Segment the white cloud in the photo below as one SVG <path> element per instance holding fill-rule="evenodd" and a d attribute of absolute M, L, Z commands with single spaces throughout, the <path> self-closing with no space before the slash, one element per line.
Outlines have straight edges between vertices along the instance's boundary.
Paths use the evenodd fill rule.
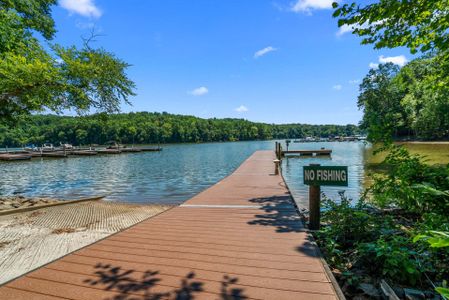
<path fill-rule="evenodd" d="M 350 26 L 350 25 L 345 24 L 340 27 L 339 28 L 336 34 L 338 37 L 343 35 L 345 34 L 353 31 L 355 27 L 354 26 Z"/>
<path fill-rule="evenodd" d="M 278 49 L 271 46 L 269 46 L 264 48 L 260 50 L 259 49 L 256 53 L 255 51 L 254 58 L 258 59 L 256 58 L 258 58 L 265 55 L 270 52 L 277 51 Z"/>
<path fill-rule="evenodd" d="M 379 58 L 379 62 L 382 63 L 392 63 L 402 67 L 408 62 L 407 58 L 403 55 L 387 57 L 386 57 L 382 55 Z"/>
<path fill-rule="evenodd" d="M 336 1 L 333 0 L 297 0 L 295 4 L 290 9 L 294 12 L 301 12 L 310 14 L 311 10 L 326 9 L 331 9 L 332 7 L 332 3 Z"/>
<path fill-rule="evenodd" d="M 353 79 L 355 80 L 350 80 L 348 81 L 350 85 L 351 84 L 357 84 L 361 82 L 361 80 L 359 79 Z"/>
<path fill-rule="evenodd" d="M 194 96 L 201 96 L 207 94 L 209 92 L 207 88 L 203 86 L 196 88 L 191 91 L 187 92 L 190 94 Z"/>
<path fill-rule="evenodd" d="M 380 55 L 382 56 L 379 56 L 378 63 L 371 62 L 368 66 L 372 69 L 377 69 L 379 66 L 379 64 L 392 63 L 402 67 L 408 62 L 407 58 L 403 55 L 386 57 L 384 55 Z"/>
<path fill-rule="evenodd" d="M 73 14 L 73 13 L 81 15 L 87 17 L 99 18 L 102 14 L 102 11 L 95 5 L 94 0 L 60 0 L 59 4 L 62 7 L 69 11 L 69 12 Z"/>
<path fill-rule="evenodd" d="M 332 87 L 332 88 L 339 91 L 340 90 L 342 90 L 343 86 L 339 84 L 337 84 Z"/>
<path fill-rule="evenodd" d="M 248 108 L 246 106 L 242 105 L 241 105 L 234 110 L 239 113 L 247 112 L 248 110 Z"/>

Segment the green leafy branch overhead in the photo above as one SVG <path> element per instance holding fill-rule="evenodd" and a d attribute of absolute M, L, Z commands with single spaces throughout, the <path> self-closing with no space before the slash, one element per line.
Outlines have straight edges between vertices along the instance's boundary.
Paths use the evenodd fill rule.
<path fill-rule="evenodd" d="M 36 112 L 48 110 L 59 112 L 66 109 L 70 109 L 79 112 L 86 112 L 92 109 L 107 112 L 114 112 L 118 111 L 122 102 L 129 103 L 129 97 L 134 95 L 135 84 L 127 77 L 126 70 L 130 65 L 104 49 L 93 49 L 86 42 L 80 50 L 74 46 L 66 47 L 51 43 L 48 51 L 35 36 L 35 32 L 40 33 L 46 42 L 50 42 L 56 32 L 51 14 L 51 7 L 56 4 L 56 0 L 20 0 L 16 1 L 0 0 L 0 121 L 15 121 L 21 116 Z"/>
<path fill-rule="evenodd" d="M 353 29 L 353 33 L 363 38 L 362 44 L 374 44 L 375 48 L 392 48 L 404 46 L 410 49 L 413 54 L 418 51 L 425 52 L 434 50 L 441 51 L 446 51 L 449 44 L 449 34 L 447 30 L 449 27 L 449 0 L 443 0 L 430 1 L 426 0 L 410 0 L 406 1 L 398 0 L 380 0 L 380 1 L 364 5 L 353 3 L 340 5 L 337 3 L 333 3 L 334 11 L 333 16 L 339 18 L 338 23 L 339 26 L 348 26 Z"/>

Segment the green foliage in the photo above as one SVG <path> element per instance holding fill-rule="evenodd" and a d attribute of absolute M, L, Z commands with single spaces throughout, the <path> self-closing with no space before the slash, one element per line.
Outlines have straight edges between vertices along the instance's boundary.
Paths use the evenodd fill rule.
<path fill-rule="evenodd" d="M 362 263 L 370 269 L 370 274 L 375 274 L 380 277 L 384 277 L 397 281 L 414 285 L 421 276 L 420 266 L 418 260 L 414 257 L 418 254 L 411 246 L 411 242 L 410 238 L 398 235 L 382 235 L 380 238 L 373 242 L 361 243 L 357 246 L 359 256 Z"/>
<path fill-rule="evenodd" d="M 42 34 L 47 39 L 51 39 L 54 35 L 56 31 L 54 27 L 55 26 L 54 21 L 51 16 L 51 6 L 56 4 L 58 0 L 32 0 L 34 1 L 26 0 L 0 0 L 0 6 L 2 13 L 8 13 L 14 11 L 15 15 L 19 18 L 23 28 L 28 28 L 36 31 Z"/>
<path fill-rule="evenodd" d="M 359 107 L 364 109 L 365 113 L 362 124 L 368 131 L 368 135 L 372 141 L 389 142 L 392 137 L 411 136 L 428 139 L 449 139 L 449 17 L 449 0 L 437 0 L 433 1 L 413 0 L 406 1 L 396 0 L 379 0 L 368 4 L 346 3 L 340 4 L 334 3 L 334 17 L 339 18 L 338 22 L 339 26 L 347 26 L 352 29 L 353 33 L 362 37 L 362 44 L 373 44 L 376 49 L 385 48 L 408 47 L 412 53 L 423 52 L 423 56 L 414 60 L 398 71 L 387 71 L 393 67 L 380 66 L 378 70 L 371 70 L 363 81 L 359 98 Z"/>
<path fill-rule="evenodd" d="M 439 293 L 443 296 L 447 298 L 449 298 L 449 288 L 439 287 L 438 288 L 437 286 L 436 291 Z"/>
<path fill-rule="evenodd" d="M 425 164 L 420 156 L 416 155 L 411 155 L 403 146 L 390 146 L 388 154 L 384 162 L 388 168 L 388 172 L 384 174 L 377 174 L 373 175 L 374 181 L 373 185 L 367 189 L 365 196 L 372 202 L 381 207 L 396 207 L 420 215 L 427 213 L 434 213 L 443 215 L 449 211 L 449 166 L 432 166 Z"/>
<path fill-rule="evenodd" d="M 39 145 L 45 142 L 57 144 L 61 142 L 68 142 L 75 145 L 104 144 L 112 140 L 126 144 L 137 143 L 156 143 L 226 141 L 263 140 L 277 138 L 282 139 L 290 137 L 303 137 L 313 135 L 327 136 L 332 135 L 353 135 L 359 133 L 358 127 L 351 125 L 344 126 L 330 125 L 316 125 L 294 124 L 276 125 L 250 122 L 242 119 L 203 119 L 191 116 L 174 115 L 166 113 L 156 113 L 138 112 L 140 113 L 116 114 L 98 114 L 80 117 L 74 117 L 47 115 L 36 115 L 30 116 L 19 122 L 13 127 L 0 126 L 0 145 L 12 147 L 30 143 Z"/>
<path fill-rule="evenodd" d="M 419 241 L 424 240 L 429 244 L 431 248 L 437 248 L 435 249 L 444 248 L 449 248 L 449 231 L 445 232 L 439 231 L 428 231 L 427 233 L 423 234 L 416 235 L 413 240 L 415 243 Z M 449 297 L 449 289 L 445 286 L 447 286 L 447 281 L 443 279 L 442 283 L 442 287 L 437 287 L 435 290 L 443 296 L 445 297 Z M 446 252 L 445 254 L 439 256 L 443 256 L 443 259 L 439 259 L 437 256 L 434 260 L 438 262 L 438 265 L 442 268 L 446 267 L 447 268 L 449 264 L 447 256 L 448 252 Z"/>
<path fill-rule="evenodd" d="M 387 144 L 395 137 L 415 137 L 429 139 L 449 139 L 449 18 L 449 0 L 428 1 L 416 0 L 403 1 L 399 0 L 380 0 L 364 4 L 350 3 L 339 4 L 334 2 L 334 17 L 339 18 L 338 26 L 348 26 L 354 33 L 362 38 L 362 44 L 373 44 L 376 49 L 385 48 L 408 47 L 413 54 L 420 51 L 426 55 L 409 63 L 399 71 L 391 66 L 381 65 L 378 70 L 370 70 L 360 87 L 359 105 L 364 111 L 364 117 L 361 125 L 367 132 L 370 140 Z M 389 206 L 401 209 L 406 216 L 411 213 L 415 218 L 406 222 L 415 222 L 416 229 L 444 228 L 448 225 L 449 197 L 449 166 L 429 166 L 424 164 L 421 157 L 410 155 L 405 149 L 393 147 L 385 160 L 388 170 L 386 174 L 379 174 L 374 177 L 374 185 L 364 194 L 370 196 L 373 203 L 382 207 Z M 416 240 L 425 239 L 434 245 L 433 251 L 424 251 L 415 254 L 406 236 L 402 235 L 396 240 L 383 236 L 373 243 L 359 245 L 359 251 L 374 254 L 365 256 L 382 264 L 382 274 L 393 276 L 397 268 L 404 269 L 410 283 L 418 278 L 419 272 L 411 256 L 417 255 L 427 265 L 426 269 L 434 274 L 436 278 L 447 275 L 448 252 L 434 250 L 446 245 L 445 234 L 432 229 L 427 235 L 419 235 Z M 437 290 L 447 294 L 446 286 Z"/>
<path fill-rule="evenodd" d="M 416 242 L 420 240 L 424 240 L 427 241 L 432 248 L 438 248 L 449 247 L 449 232 L 434 231 L 430 231 L 426 234 L 421 234 L 414 237 L 413 241 Z"/>
<path fill-rule="evenodd" d="M 333 243 L 343 247 L 350 247 L 358 242 L 371 240 L 375 237 L 378 230 L 378 224 L 373 223 L 373 217 L 365 210 L 365 206 L 361 201 L 355 208 L 351 204 L 351 200 L 349 199 L 341 193 L 341 200 L 336 202 L 324 196 L 322 200 L 325 212 L 323 214 L 322 220 L 324 223 L 331 224 L 331 226 L 327 226 L 322 230 L 322 234 L 332 237 Z"/>
<path fill-rule="evenodd" d="M 25 115 L 35 112 L 46 110 L 58 112 L 65 109 L 73 109 L 79 112 L 84 112 L 94 108 L 100 111 L 113 112 L 118 111 L 120 102 L 127 102 L 129 96 L 133 95 L 134 83 L 128 79 L 125 70 L 130 66 L 103 49 L 92 49 L 86 39 L 83 49 L 78 49 L 72 46 L 67 48 L 57 45 L 50 45 L 51 51 L 48 51 L 34 35 L 39 32 L 47 42 L 51 40 L 56 32 L 51 14 L 51 6 L 57 3 L 53 0 L 20 0 L 16 1 L 0 0 L 0 118 L 1 122 L 10 121 L 17 121 L 21 115 Z"/>
<path fill-rule="evenodd" d="M 421 254 L 416 250 L 420 247 L 413 244 L 407 233 L 402 231 L 392 216 L 382 212 L 361 202 L 352 207 L 350 201 L 342 195 L 341 200 L 337 202 L 326 198 L 323 202 L 323 228 L 317 233 L 318 241 L 324 252 L 328 261 L 332 267 L 339 269 L 346 283 L 350 285 L 357 285 L 360 280 L 359 273 L 363 272 L 374 278 L 387 278 L 397 282 L 400 278 L 402 283 L 414 285 L 425 270 L 420 267 L 420 262 L 417 257 Z"/>
<path fill-rule="evenodd" d="M 340 5 L 338 3 L 334 3 L 335 10 L 333 16 L 339 18 L 338 23 L 339 26 L 348 26 L 353 29 L 353 33 L 363 37 L 362 44 L 373 44 L 378 49 L 387 47 L 392 48 L 404 46 L 409 48 L 413 54 L 418 51 L 426 52 L 433 50 L 444 51 L 448 49 L 449 43 L 449 35 L 447 30 L 449 27 L 449 20 L 447 17 L 449 13 L 449 0 L 436 0 L 432 1 L 414 0 L 403 1 L 401 0 L 380 0 L 380 1 L 364 5 L 360 5 L 356 3 L 348 3 Z"/>
<path fill-rule="evenodd" d="M 360 94 L 358 98 L 358 106 L 365 112 L 360 126 L 368 132 L 368 137 L 371 141 L 380 142 L 390 142 L 392 138 L 411 137 L 429 139 L 449 139 L 449 88 L 445 86 L 436 87 L 436 77 L 442 66 L 438 55 L 416 59 L 400 69 L 392 64 L 381 64 L 378 69 L 371 69 L 366 76 L 360 86 Z"/>
<path fill-rule="evenodd" d="M 368 139 L 375 141 L 382 140 L 387 140 L 391 138 L 393 134 L 393 130 L 398 127 L 401 122 L 402 115 L 400 111 L 400 100 L 401 96 L 398 89 L 391 84 L 391 80 L 398 74 L 399 68 L 391 63 L 380 65 L 378 69 L 371 69 L 360 85 L 360 94 L 358 98 L 358 105 L 364 112 L 363 120 L 361 122 L 361 127 L 368 130 Z"/>

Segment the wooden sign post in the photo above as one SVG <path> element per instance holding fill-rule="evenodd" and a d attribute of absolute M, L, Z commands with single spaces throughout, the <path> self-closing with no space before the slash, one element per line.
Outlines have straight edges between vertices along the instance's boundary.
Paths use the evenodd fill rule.
<path fill-rule="evenodd" d="M 348 186 L 348 171 L 347 166 L 322 166 L 319 164 L 311 164 L 308 166 L 304 166 L 303 173 L 304 184 L 309 185 L 309 229 L 314 230 L 319 230 L 320 226 L 320 205 L 321 187 L 322 185 L 329 186 Z"/>

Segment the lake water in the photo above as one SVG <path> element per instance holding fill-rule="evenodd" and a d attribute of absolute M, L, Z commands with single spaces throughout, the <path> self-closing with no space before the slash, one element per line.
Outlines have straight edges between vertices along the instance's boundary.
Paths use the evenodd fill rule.
<path fill-rule="evenodd" d="M 107 195 L 107 200 L 140 203 L 157 203 L 178 204 L 190 198 L 228 175 L 256 150 L 274 150 L 274 141 L 254 141 L 252 142 L 239 142 L 165 145 L 162 152 L 148 152 L 113 155 L 100 155 L 89 157 L 73 157 L 61 159 L 36 158 L 30 161 L 16 162 L 0 162 L 0 195 L 22 194 L 28 196 L 45 196 L 68 199 L 101 195 Z M 364 186 L 367 162 L 371 161 L 371 147 L 362 142 L 333 142 L 331 143 L 292 143 L 289 149 L 319 149 L 323 147 L 334 150 L 331 157 L 311 158 L 290 157 L 283 160 L 283 174 L 296 200 L 301 204 L 306 205 L 308 187 L 302 184 L 302 166 L 312 163 L 319 163 L 323 165 L 347 165 L 349 169 L 349 185 L 345 190 L 350 198 L 357 199 Z M 323 187 L 322 191 L 335 198 L 342 187 Z M 441 153 L 441 147 L 448 150 L 449 146 L 432 146 L 436 153 Z M 445 155 L 449 158 L 449 151 Z"/>

